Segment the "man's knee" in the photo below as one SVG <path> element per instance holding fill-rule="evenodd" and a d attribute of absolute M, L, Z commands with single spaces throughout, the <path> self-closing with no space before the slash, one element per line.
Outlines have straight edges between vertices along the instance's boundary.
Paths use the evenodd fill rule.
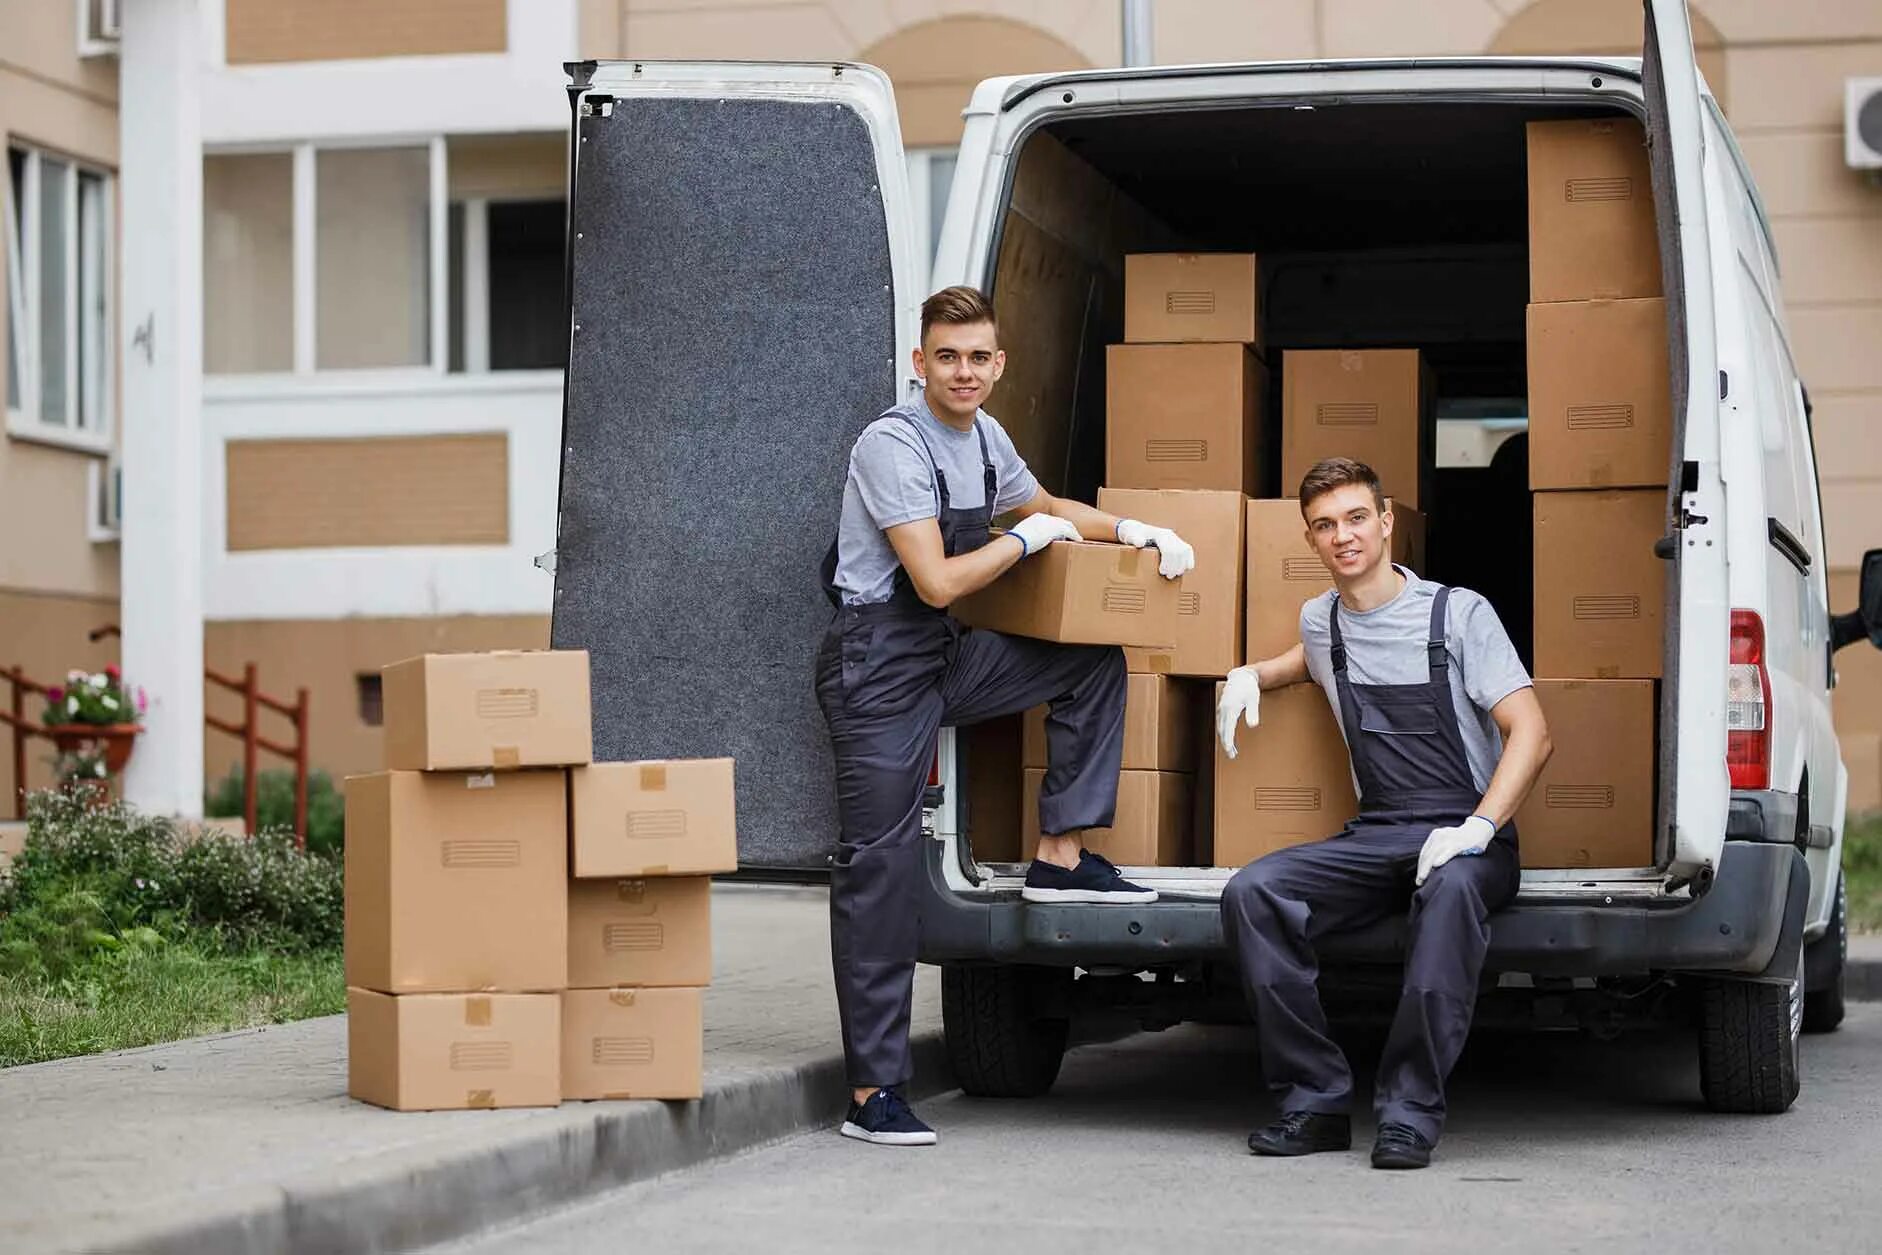
<path fill-rule="evenodd" d="M 1223 891 L 1222 903 L 1225 914 L 1232 910 L 1239 912 L 1270 911 L 1279 899 L 1277 872 L 1279 868 L 1270 855 L 1247 865 L 1234 874 Z"/>
<path fill-rule="evenodd" d="M 1414 891 L 1414 906 L 1423 909 L 1455 909 L 1481 913 L 1485 898 L 1482 881 L 1486 866 L 1477 862 L 1475 856 L 1459 856 L 1432 870 L 1423 885 Z"/>

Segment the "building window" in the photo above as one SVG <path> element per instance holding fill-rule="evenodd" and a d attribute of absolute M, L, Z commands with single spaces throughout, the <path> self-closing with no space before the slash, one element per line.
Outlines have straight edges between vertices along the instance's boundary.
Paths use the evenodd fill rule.
<path fill-rule="evenodd" d="M 294 367 L 294 159 L 291 153 L 207 154 L 204 160 L 204 368 L 207 373 L 224 374 L 291 371 Z"/>
<path fill-rule="evenodd" d="M 379 673 L 358 673 L 356 679 L 358 712 L 360 721 L 365 726 L 378 727 L 383 725 L 383 697 L 382 678 Z"/>
<path fill-rule="evenodd" d="M 430 289 L 430 154 L 423 148 L 335 149 L 317 152 L 315 163 L 315 244 L 316 367 L 320 369 L 424 366 L 430 362 L 431 334 Z"/>
<path fill-rule="evenodd" d="M 4 204 L 7 322 L 5 397 L 9 429 L 16 434 L 103 448 L 108 433 L 112 377 L 109 347 L 112 250 L 112 190 L 109 175 L 59 156 L 19 146 L 8 148 Z"/>
<path fill-rule="evenodd" d="M 502 199 L 473 197 L 453 202 L 449 217 L 451 272 L 451 370 L 467 372 L 558 369 L 566 367 L 569 335 L 564 295 L 564 242 L 566 203 L 561 199 Z"/>

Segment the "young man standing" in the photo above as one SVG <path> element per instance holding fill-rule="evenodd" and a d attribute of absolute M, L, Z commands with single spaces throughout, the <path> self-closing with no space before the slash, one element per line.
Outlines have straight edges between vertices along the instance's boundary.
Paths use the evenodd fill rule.
<path fill-rule="evenodd" d="M 917 945 L 922 799 L 941 726 L 974 723 L 1048 703 L 1048 768 L 1039 802 L 1042 837 L 1022 893 L 1028 900 L 1139 903 L 1156 897 L 1080 846 L 1080 832 L 1112 822 L 1121 757 L 1126 665 L 1117 648 L 1061 645 L 966 628 L 946 614 L 948 606 L 1057 540 L 1091 539 L 1159 549 L 1161 575 L 1174 579 L 1194 566 L 1193 550 L 1175 534 L 1043 492 L 999 424 L 979 409 L 1005 368 L 991 304 L 975 289 L 955 286 L 926 300 L 913 365 L 923 384 L 921 397 L 887 411 L 865 430 L 852 449 L 837 538 L 824 562 L 827 590 L 838 610 L 818 652 L 815 689 L 833 741 L 840 831 L 830 887 L 833 962 L 852 1103 L 842 1134 L 881 1145 L 927 1145 L 937 1140 L 897 1092 L 913 1073 L 907 1030 Z M 990 519 L 1010 511 L 1019 521 L 999 539 L 989 538 Z"/>
<path fill-rule="evenodd" d="M 1550 754 L 1550 738 L 1530 681 L 1494 611 L 1478 593 L 1431 583 L 1385 559 L 1394 522 L 1375 473 L 1362 463 L 1338 457 L 1318 463 L 1298 491 L 1309 542 L 1332 573 L 1336 589 L 1302 606 L 1299 643 L 1286 653 L 1229 673 L 1218 708 L 1218 737 L 1232 759 L 1236 721 L 1257 726 L 1260 691 L 1312 679 L 1325 690 L 1343 729 L 1359 794 L 1359 815 L 1330 839 L 1272 852 L 1236 873 L 1223 895 L 1221 913 L 1258 1031 L 1264 1078 L 1277 1097 L 1282 1117 L 1247 1139 L 1255 1154 L 1290 1156 L 1350 1148 L 1351 1070 L 1329 1033 L 1317 992 L 1316 941 L 1329 932 L 1360 927 L 1409 907 L 1409 938 L 1402 993 L 1379 1066 L 1374 1103 L 1378 1126 L 1371 1157 L 1374 1168 L 1426 1167 L 1445 1117 L 1444 1083 L 1466 1040 L 1489 937 L 1487 918 L 1515 897 L 1520 875 L 1516 830 L 1510 822 Z"/>

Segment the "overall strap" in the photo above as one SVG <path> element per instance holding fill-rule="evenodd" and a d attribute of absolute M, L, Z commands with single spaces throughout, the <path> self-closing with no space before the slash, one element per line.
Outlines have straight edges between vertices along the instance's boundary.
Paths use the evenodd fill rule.
<path fill-rule="evenodd" d="M 997 474 L 990 455 L 989 447 L 984 425 L 976 417 L 975 430 L 978 437 L 983 467 L 984 501 L 990 516 L 997 496 Z"/>
<path fill-rule="evenodd" d="M 1446 645 L 1447 606 L 1451 588 L 1440 584 L 1434 593 L 1427 649 L 1430 682 L 1448 684 L 1448 656 Z"/>
<path fill-rule="evenodd" d="M 1330 652 L 1333 671 L 1336 676 L 1343 678 L 1347 675 L 1347 656 L 1340 625 L 1340 600 L 1336 589 L 1331 595 L 1329 627 L 1330 627 Z"/>
<path fill-rule="evenodd" d="M 897 408 L 885 411 L 884 417 L 892 415 L 901 419 L 914 431 L 926 454 L 935 477 L 938 511 L 944 511 L 950 508 L 950 496 L 945 476 L 918 421 L 913 415 Z"/>

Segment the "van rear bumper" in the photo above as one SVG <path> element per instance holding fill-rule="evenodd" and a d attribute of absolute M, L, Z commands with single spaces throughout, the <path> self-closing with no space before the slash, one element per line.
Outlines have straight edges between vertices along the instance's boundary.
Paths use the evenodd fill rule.
<path fill-rule="evenodd" d="M 1526 902 L 1495 914 L 1486 971 L 1558 976 L 1621 976 L 1670 971 L 1705 971 L 1754 975 L 1773 969 L 1782 944 L 1794 945 L 1810 875 L 1801 855 L 1793 846 L 1731 841 L 1725 845 L 1720 868 L 1709 891 L 1696 899 L 1649 906 L 1636 902 Z M 1002 962 L 1065 966 L 1121 965 L 1138 967 L 1228 959 L 1217 902 L 1167 899 L 1141 907 L 1026 903 L 1013 893 L 957 893 L 942 878 L 943 843 L 927 841 L 920 959 L 925 962 Z M 1395 918 L 1370 928 L 1326 937 L 1319 948 L 1323 964 L 1401 963 L 1405 949 L 1405 921 Z"/>

